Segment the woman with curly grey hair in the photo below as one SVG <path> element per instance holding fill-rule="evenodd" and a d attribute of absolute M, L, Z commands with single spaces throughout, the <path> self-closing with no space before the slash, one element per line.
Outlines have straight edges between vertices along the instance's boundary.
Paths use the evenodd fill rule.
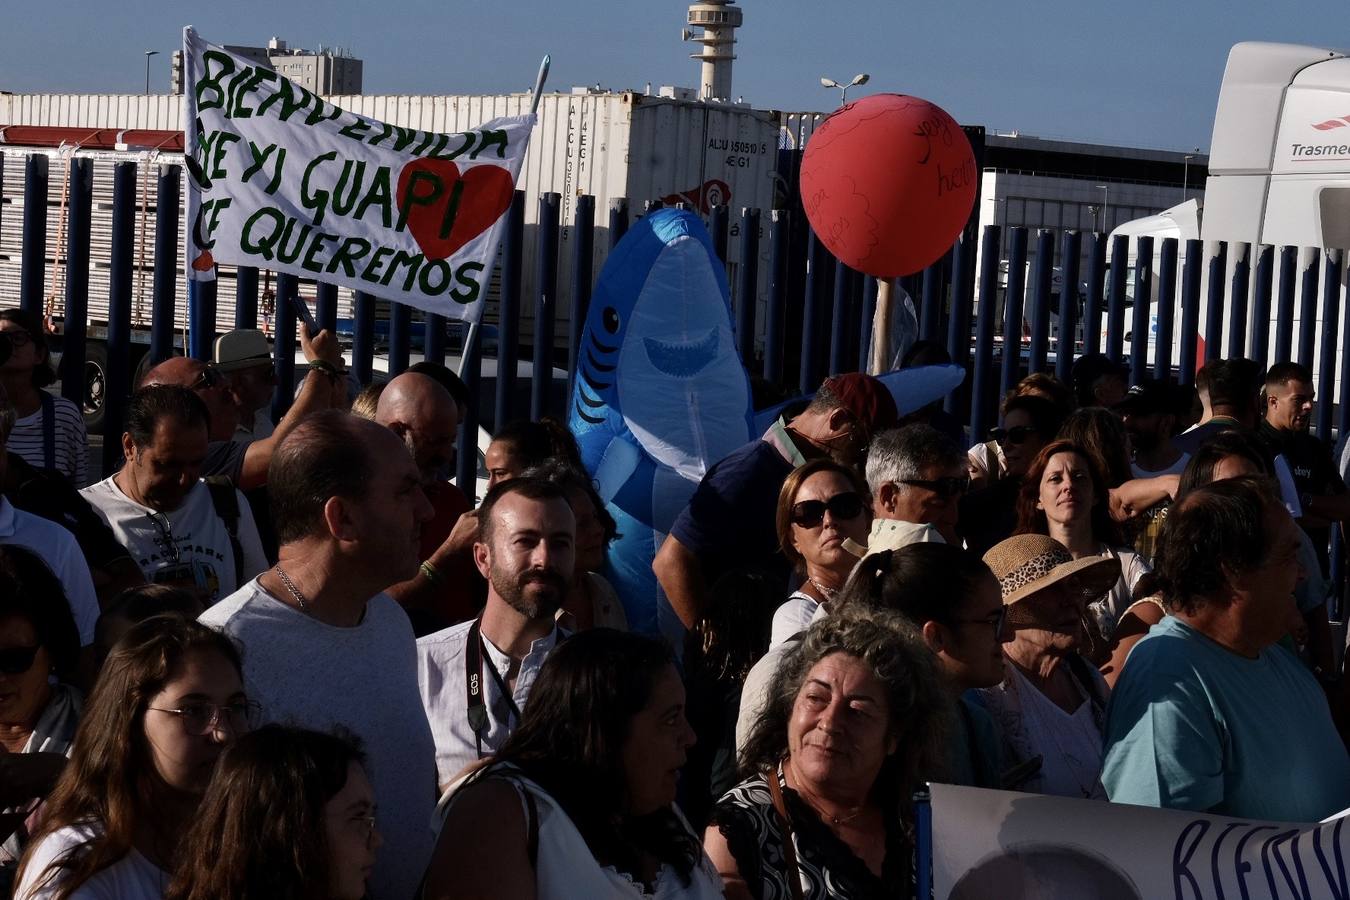
<path fill-rule="evenodd" d="M 826 898 L 910 897 L 913 893 L 911 796 L 925 773 L 937 769 L 943 759 L 950 709 L 931 653 L 903 618 L 887 611 L 850 609 L 816 622 L 786 656 L 771 685 L 768 704 L 740 756 L 743 780 L 716 804 L 704 846 L 722 878 L 728 900 L 822 900 Z"/>

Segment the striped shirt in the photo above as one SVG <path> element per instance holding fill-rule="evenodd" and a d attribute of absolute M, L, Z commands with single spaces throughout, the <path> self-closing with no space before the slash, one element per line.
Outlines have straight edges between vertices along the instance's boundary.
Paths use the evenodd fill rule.
<path fill-rule="evenodd" d="M 87 473 L 88 440 L 81 410 L 76 404 L 62 397 L 54 397 L 55 424 L 54 469 L 67 477 L 77 489 L 87 485 Z M 7 449 L 37 468 L 49 468 L 44 457 L 43 410 L 40 406 L 33 414 L 18 419 L 8 438 Z"/>

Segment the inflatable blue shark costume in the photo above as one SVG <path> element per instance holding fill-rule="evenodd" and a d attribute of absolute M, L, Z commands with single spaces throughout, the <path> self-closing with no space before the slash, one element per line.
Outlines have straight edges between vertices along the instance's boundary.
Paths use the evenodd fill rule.
<path fill-rule="evenodd" d="M 637 221 L 610 254 L 594 290 L 583 334 L 569 420 L 587 469 L 596 482 L 621 535 L 610 547 L 606 575 L 622 599 L 631 629 L 680 639 L 684 630 L 663 596 L 651 567 L 655 553 L 708 467 L 751 439 L 752 413 L 748 378 L 734 340 L 727 278 L 700 217 L 690 212 L 662 208 Z"/>

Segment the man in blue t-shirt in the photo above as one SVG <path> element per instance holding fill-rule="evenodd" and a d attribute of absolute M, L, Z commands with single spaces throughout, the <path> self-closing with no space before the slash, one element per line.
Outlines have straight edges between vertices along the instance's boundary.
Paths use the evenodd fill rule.
<path fill-rule="evenodd" d="M 829 456 L 845 464 L 859 466 L 872 435 L 897 423 L 895 399 L 880 381 L 860 372 L 828 378 L 805 410 L 789 421 L 781 418 L 760 438 L 737 449 L 709 469 L 654 558 L 653 569 L 672 608 L 687 627 L 692 627 L 705 609 L 707 588 L 730 569 L 755 568 L 782 579 L 785 598 L 789 569 L 779 550 L 775 526 L 775 512 L 781 487 L 792 470 L 812 458 Z"/>
<path fill-rule="evenodd" d="M 1131 653 L 1109 703 L 1103 781 L 1111 801 L 1216 813 L 1236 817 L 1314 823 L 1350 806 L 1350 757 L 1333 724 L 1327 699 L 1314 677 L 1294 654 L 1278 644 L 1297 615 L 1292 591 L 1303 574 L 1297 558 L 1301 541 L 1298 526 L 1262 481 L 1247 477 L 1217 481 L 1191 492 L 1171 513 L 1164 532 L 1161 576 L 1170 589 L 1168 603 L 1172 612 Z"/>

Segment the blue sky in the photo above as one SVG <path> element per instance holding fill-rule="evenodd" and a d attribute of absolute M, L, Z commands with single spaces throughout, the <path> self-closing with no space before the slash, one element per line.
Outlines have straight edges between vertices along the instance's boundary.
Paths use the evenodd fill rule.
<path fill-rule="evenodd" d="M 959 2 L 740 0 L 747 23 L 740 33 L 733 91 L 760 108 L 819 110 L 834 107 L 838 94 L 818 86 L 821 74 L 843 81 L 862 71 L 872 75 L 868 86 L 851 94 L 890 91 L 916 94 L 942 105 L 962 123 L 1051 137 L 1173 149 L 1208 148 L 1217 92 L 1228 50 L 1238 40 L 1265 40 L 1350 47 L 1350 36 L 1329 26 L 1344 19 L 1344 0 L 1314 0 L 1292 5 L 1214 0 L 1052 3 L 1042 0 Z M 192 24 L 211 42 L 262 45 L 273 34 L 305 48 L 322 44 L 349 47 L 364 61 L 367 93 L 492 93 L 527 89 L 542 54 L 553 55 L 552 90 L 598 82 L 611 89 L 697 83 L 698 65 L 687 56 L 696 46 L 678 41 L 687 4 L 676 0 L 495 0 L 407 0 L 377 3 L 337 0 L 320 3 L 123 1 L 115 4 L 68 0 L 58 4 L 26 4 L 22 17 L 11 11 L 0 39 L 0 89 L 18 92 L 141 92 L 147 48 L 164 51 L 152 60 L 152 90 L 168 90 L 168 52 L 181 44 L 181 25 Z"/>

